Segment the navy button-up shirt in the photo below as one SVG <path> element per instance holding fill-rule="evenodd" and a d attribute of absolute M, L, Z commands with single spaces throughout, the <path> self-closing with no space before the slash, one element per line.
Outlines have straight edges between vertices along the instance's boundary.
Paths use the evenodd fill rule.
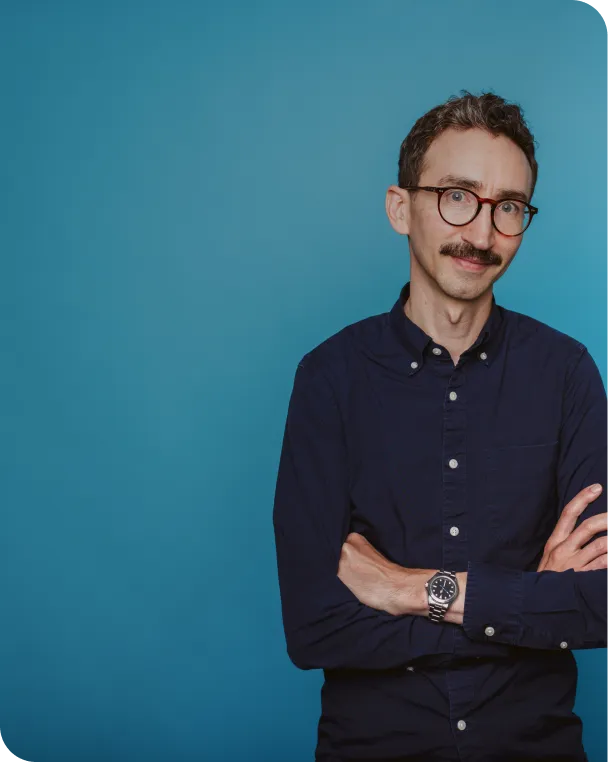
<path fill-rule="evenodd" d="M 490 762 L 522 760 L 585 760 L 580 717 L 573 713 L 578 668 L 571 650 L 606 646 L 606 570 L 536 572 L 547 540 L 564 506 L 583 488 L 599 481 L 605 489 L 576 522 L 606 510 L 606 395 L 597 366 L 583 344 L 537 320 L 493 304 L 489 318 L 474 344 L 454 364 L 448 352 L 407 317 L 402 309 L 410 293 L 407 282 L 391 310 L 347 326 L 308 352 L 297 365 L 287 416 L 276 487 L 273 516 L 284 627 L 289 657 L 300 669 L 324 669 L 316 758 L 328 762 L 405 760 Z M 341 548 L 349 532 L 360 532 L 389 560 L 405 567 L 468 572 L 463 624 L 433 623 L 425 616 L 387 614 L 362 604 L 337 576 Z"/>

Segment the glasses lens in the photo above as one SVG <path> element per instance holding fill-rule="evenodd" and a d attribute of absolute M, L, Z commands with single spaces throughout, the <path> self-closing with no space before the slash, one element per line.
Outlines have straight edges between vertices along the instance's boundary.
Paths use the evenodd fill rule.
<path fill-rule="evenodd" d="M 530 220 L 530 209 L 526 204 L 518 200 L 507 199 L 497 205 L 494 215 L 494 221 L 497 228 L 500 232 L 506 235 L 517 235 L 527 228 Z"/>
<path fill-rule="evenodd" d="M 443 193 L 440 202 L 440 212 L 446 222 L 456 225 L 463 225 L 467 223 L 474 217 L 478 207 L 478 202 L 475 196 L 465 190 L 456 188 L 450 188 Z"/>

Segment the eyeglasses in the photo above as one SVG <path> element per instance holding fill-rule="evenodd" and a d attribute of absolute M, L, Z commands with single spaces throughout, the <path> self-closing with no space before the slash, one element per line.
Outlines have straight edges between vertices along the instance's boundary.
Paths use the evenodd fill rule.
<path fill-rule="evenodd" d="M 512 237 L 521 235 L 529 226 L 533 217 L 539 210 L 535 207 L 518 199 L 502 199 L 498 201 L 488 198 L 483 198 L 470 190 L 456 187 L 408 186 L 404 190 L 422 190 L 438 193 L 438 211 L 443 220 L 449 224 L 456 226 L 463 226 L 468 224 L 476 218 L 485 202 L 491 204 L 491 217 L 494 228 L 503 235 Z"/>

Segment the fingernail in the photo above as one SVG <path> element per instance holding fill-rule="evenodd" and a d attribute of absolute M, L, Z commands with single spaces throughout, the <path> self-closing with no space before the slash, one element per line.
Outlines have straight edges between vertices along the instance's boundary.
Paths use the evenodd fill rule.
<path fill-rule="evenodd" d="M 590 491 L 595 494 L 599 493 L 602 489 L 602 486 L 599 484 L 593 484 L 595 485 L 591 486 Z"/>

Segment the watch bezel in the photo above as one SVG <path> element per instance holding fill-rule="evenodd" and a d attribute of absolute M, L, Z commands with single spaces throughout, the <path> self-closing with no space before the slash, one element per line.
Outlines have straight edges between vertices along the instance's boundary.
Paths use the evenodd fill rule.
<path fill-rule="evenodd" d="M 440 571 L 435 573 L 425 584 L 427 591 L 429 600 L 431 600 L 436 604 L 449 606 L 458 596 L 459 592 L 459 586 L 456 577 Z M 438 599 L 433 593 L 431 589 L 433 582 L 441 578 L 444 578 L 450 581 L 454 585 L 455 589 L 453 595 L 445 599 Z"/>

